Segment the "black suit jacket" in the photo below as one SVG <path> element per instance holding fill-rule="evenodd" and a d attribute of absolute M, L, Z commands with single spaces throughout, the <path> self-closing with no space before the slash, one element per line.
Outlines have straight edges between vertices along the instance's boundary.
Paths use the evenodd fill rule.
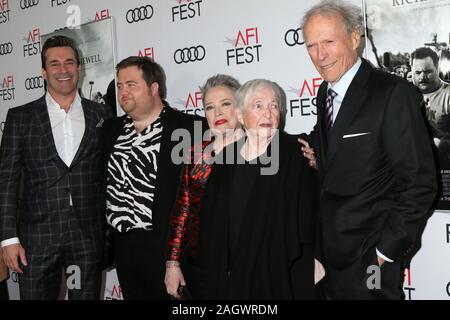
<path fill-rule="evenodd" d="M 176 164 L 171 158 L 171 154 L 175 147 L 180 147 L 180 137 L 176 136 L 172 139 L 172 133 L 177 129 L 184 129 L 184 133 L 189 133 L 189 136 L 183 137 L 183 148 L 178 150 L 188 152 L 194 141 L 194 132 L 196 140 L 201 141 L 203 133 L 208 127 L 204 118 L 185 114 L 180 111 L 172 109 L 164 100 L 165 108 L 165 112 L 162 117 L 162 122 L 163 126 L 161 147 L 157 161 L 158 167 L 153 212 L 153 231 L 156 243 L 155 247 L 160 248 L 159 252 L 151 252 L 152 258 L 154 257 L 155 265 L 159 267 L 160 274 L 154 275 L 161 283 L 164 279 L 165 265 L 165 257 L 167 246 L 170 215 L 174 205 L 177 194 L 182 166 L 182 162 Z M 106 121 L 103 127 L 103 137 L 104 145 L 103 166 L 105 171 L 116 141 L 123 131 L 126 115 Z"/>
<path fill-rule="evenodd" d="M 363 60 L 357 73 L 349 86 L 334 124 L 327 139 L 324 118 L 324 109 L 327 87 L 327 82 L 322 83 L 317 96 L 318 106 L 318 120 L 310 137 L 316 151 L 321 185 L 321 195 L 320 216 L 322 231 L 322 247 L 325 263 L 329 270 L 342 270 L 359 260 L 367 252 L 376 248 L 387 257 L 399 262 L 408 256 L 435 197 L 437 186 L 435 168 L 428 135 L 420 108 L 420 96 L 414 87 L 406 81 L 373 68 L 367 61 Z"/>
<path fill-rule="evenodd" d="M 73 203 L 73 210 L 83 232 L 100 245 L 103 241 L 105 221 L 104 216 L 104 202 L 103 193 L 98 191 L 102 182 L 101 153 L 97 126 L 112 116 L 109 106 L 82 99 L 82 104 L 85 120 L 85 131 L 78 150 L 70 166 L 66 165 L 58 155 L 54 141 L 45 96 L 39 99 L 22 106 L 10 109 L 8 112 L 0 150 L 0 239 L 3 240 L 14 237 L 19 237 L 22 244 L 43 246 L 61 241 L 61 234 L 67 227 L 70 199 L 71 194 Z M 21 177 L 23 182 L 23 195 L 18 207 L 19 188 Z M 16 213 L 19 209 L 19 218 Z"/>

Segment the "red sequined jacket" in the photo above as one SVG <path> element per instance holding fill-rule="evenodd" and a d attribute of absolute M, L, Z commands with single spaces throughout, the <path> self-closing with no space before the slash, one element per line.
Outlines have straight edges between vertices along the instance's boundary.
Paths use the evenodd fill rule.
<path fill-rule="evenodd" d="M 186 249 L 187 245 L 189 245 L 191 255 L 195 257 L 200 223 L 198 213 L 200 208 L 202 196 L 209 176 L 212 168 L 212 148 L 211 141 L 205 141 L 200 145 L 195 146 L 191 148 L 189 163 L 184 166 L 181 178 L 179 191 L 172 214 L 169 231 L 169 235 L 167 257 L 167 261 L 180 261 Z"/>

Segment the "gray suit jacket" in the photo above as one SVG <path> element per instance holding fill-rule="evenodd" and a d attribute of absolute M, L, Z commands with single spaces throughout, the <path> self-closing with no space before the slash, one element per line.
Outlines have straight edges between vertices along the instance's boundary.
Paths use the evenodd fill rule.
<path fill-rule="evenodd" d="M 98 125 L 112 116 L 109 107 L 82 98 L 82 105 L 86 124 L 84 134 L 78 150 L 69 168 L 58 155 L 53 138 L 45 97 L 22 106 L 10 109 L 8 112 L 0 149 L 0 239 L 2 240 L 18 236 L 23 244 L 44 245 L 61 241 L 60 236 L 66 226 L 69 212 L 70 194 L 73 201 L 73 211 L 83 232 L 90 238 L 97 240 L 99 244 L 103 242 L 105 221 L 104 214 L 104 194 L 102 190 L 102 171 L 100 159 L 101 154 Z M 23 196 L 18 204 L 20 179 L 23 180 Z"/>

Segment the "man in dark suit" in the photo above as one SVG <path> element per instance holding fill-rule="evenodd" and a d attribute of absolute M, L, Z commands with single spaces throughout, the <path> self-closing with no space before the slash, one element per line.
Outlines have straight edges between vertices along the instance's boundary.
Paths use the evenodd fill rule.
<path fill-rule="evenodd" d="M 19 273 L 21 299 L 56 299 L 59 294 L 63 269 L 67 277 L 68 299 L 96 299 L 100 298 L 101 262 L 104 239 L 105 220 L 104 215 L 104 197 L 101 191 L 102 177 L 100 143 L 97 135 L 98 127 L 112 115 L 108 106 L 98 104 L 80 97 L 77 91 L 80 68 L 80 58 L 73 39 L 57 35 L 46 41 L 42 49 L 42 74 L 47 83 L 47 93 L 39 99 L 8 111 L 0 152 L 0 238 L 5 261 L 9 268 Z M 21 178 L 23 182 L 23 196 L 18 206 L 19 188 Z"/>
<path fill-rule="evenodd" d="M 177 193 L 181 170 L 182 160 L 178 151 L 188 152 L 191 145 L 195 125 L 198 142 L 202 140 L 202 130 L 206 129 L 206 122 L 199 117 L 184 114 L 171 108 L 166 101 L 166 77 L 162 67 L 147 57 L 137 57 L 131 56 L 121 61 L 117 66 L 117 89 L 119 102 L 126 115 L 106 122 L 103 129 L 105 148 L 105 165 L 107 169 L 107 212 L 107 221 L 112 228 L 116 269 L 124 299 L 169 299 L 164 282 L 166 253 L 170 215 Z M 180 136 L 185 138 L 178 142 Z"/>
<path fill-rule="evenodd" d="M 317 158 L 317 163 L 310 157 L 311 162 L 317 167 L 321 182 L 320 223 L 320 259 L 326 269 L 325 297 L 329 299 L 401 299 L 404 268 L 436 195 L 436 176 L 429 138 L 420 109 L 420 97 L 412 85 L 406 81 L 375 69 L 366 61 L 358 56 L 363 30 L 363 18 L 358 7 L 335 1 L 324 1 L 309 10 L 304 16 L 302 28 L 307 49 L 313 63 L 324 80 L 319 89 L 317 98 L 318 114 L 317 123 L 309 137 Z"/>

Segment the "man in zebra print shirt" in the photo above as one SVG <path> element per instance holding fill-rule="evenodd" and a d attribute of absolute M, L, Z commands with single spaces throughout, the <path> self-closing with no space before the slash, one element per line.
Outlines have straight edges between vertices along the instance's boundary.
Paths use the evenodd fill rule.
<path fill-rule="evenodd" d="M 131 56 L 117 64 L 117 86 L 119 103 L 126 114 L 116 119 L 105 122 L 103 135 L 105 151 L 107 207 L 106 214 L 108 223 L 113 229 L 114 253 L 117 272 L 124 299 L 168 299 L 164 283 L 165 259 L 170 213 L 175 200 L 181 169 L 181 164 L 174 163 L 171 158 L 172 148 L 180 142 L 171 140 L 172 132 L 177 129 L 185 129 L 193 136 L 196 119 L 200 128 L 206 128 L 205 122 L 199 117 L 188 115 L 171 108 L 165 100 L 166 94 L 166 80 L 164 71 L 161 66 L 148 58 Z M 188 150 L 192 141 L 182 141 L 187 144 L 183 150 Z"/>

